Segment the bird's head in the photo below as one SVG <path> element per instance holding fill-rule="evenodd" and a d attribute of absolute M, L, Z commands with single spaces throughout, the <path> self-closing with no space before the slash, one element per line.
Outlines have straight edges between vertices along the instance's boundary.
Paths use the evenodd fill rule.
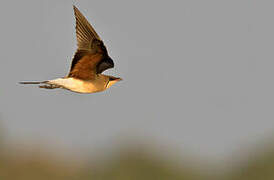
<path fill-rule="evenodd" d="M 108 76 L 109 78 L 108 85 L 107 83 L 107 88 L 111 87 L 112 85 L 122 80 L 122 78 L 110 76 Z"/>

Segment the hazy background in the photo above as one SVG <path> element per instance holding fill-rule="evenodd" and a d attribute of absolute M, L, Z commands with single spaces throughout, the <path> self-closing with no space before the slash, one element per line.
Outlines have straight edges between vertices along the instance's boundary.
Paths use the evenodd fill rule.
<path fill-rule="evenodd" d="M 164 145 L 181 153 L 186 152 L 206 158 L 221 160 L 230 159 L 231 155 L 246 149 L 251 145 L 272 136 L 274 129 L 274 93 L 273 76 L 274 42 L 273 1 L 237 0 L 222 1 L 218 0 L 190 0 L 172 1 L 140 0 L 136 1 L 122 0 L 108 1 L 100 0 L 81 0 L 74 3 L 94 27 L 104 41 L 115 64 L 115 68 L 105 73 L 121 77 L 125 79 L 103 93 L 84 95 L 62 90 L 46 90 L 31 86 L 20 85 L 16 82 L 28 80 L 47 80 L 67 75 L 72 57 L 76 49 L 75 24 L 72 6 L 72 1 L 58 0 L 39 1 L 35 0 L 1 0 L 0 19 L 1 24 L 0 35 L 1 60 L 0 71 L 0 110 L 1 124 L 9 141 L 21 146 L 28 142 L 50 144 L 73 152 L 96 151 L 114 144 L 122 139 L 127 140 L 131 138 L 144 139 Z"/>

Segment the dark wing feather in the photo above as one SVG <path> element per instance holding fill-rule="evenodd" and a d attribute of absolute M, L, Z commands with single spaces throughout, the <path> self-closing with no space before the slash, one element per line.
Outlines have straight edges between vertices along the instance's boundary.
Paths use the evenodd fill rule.
<path fill-rule="evenodd" d="M 73 58 L 69 75 L 71 77 L 80 78 L 80 79 L 84 76 L 76 74 L 79 73 L 83 74 L 84 73 L 79 71 L 81 70 L 79 69 L 85 69 L 85 73 L 92 74 L 100 73 L 107 69 L 114 67 L 114 64 L 112 60 L 108 55 L 107 50 L 103 42 L 93 28 L 86 19 L 81 13 L 74 5 L 73 7 L 76 20 L 76 30 L 77 44 L 78 48 Z M 80 68 L 80 64 L 82 66 L 95 66 L 87 68 L 83 67 Z M 75 69 L 77 64 L 79 64 L 77 67 L 77 71 L 74 71 L 74 67 Z M 87 72 L 87 70 L 91 70 L 94 72 Z M 89 63 L 88 60 L 91 61 L 95 61 L 90 63 Z M 93 56 L 97 54 L 99 55 L 97 56 Z M 100 59 L 97 58 L 100 57 Z M 82 63 L 80 62 L 83 61 Z"/>
<path fill-rule="evenodd" d="M 86 19 L 78 9 L 76 6 L 73 6 L 76 20 L 76 30 L 77 42 L 78 48 L 84 50 L 82 49 L 90 50 L 90 48 L 91 44 L 94 39 L 101 40 L 97 33 L 96 32 Z"/>

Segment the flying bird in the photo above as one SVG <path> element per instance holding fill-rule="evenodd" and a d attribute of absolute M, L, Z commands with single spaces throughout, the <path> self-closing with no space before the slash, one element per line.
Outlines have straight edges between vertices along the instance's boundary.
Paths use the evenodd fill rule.
<path fill-rule="evenodd" d="M 81 93 L 93 93 L 103 91 L 107 89 L 117 82 L 123 79 L 103 74 L 102 72 L 110 68 L 114 68 L 114 63 L 108 54 L 106 47 L 101 39 L 94 29 L 87 20 L 78 9 L 76 6 L 73 6 L 76 23 L 77 50 L 72 60 L 70 71 L 66 77 L 50 80 L 38 82 L 20 82 L 20 84 L 39 84 L 39 87 L 49 89 L 61 88 L 69 90 L 74 92 Z"/>

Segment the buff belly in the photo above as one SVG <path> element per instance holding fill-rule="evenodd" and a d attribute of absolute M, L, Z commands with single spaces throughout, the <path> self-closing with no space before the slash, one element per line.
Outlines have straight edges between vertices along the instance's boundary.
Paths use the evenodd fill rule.
<path fill-rule="evenodd" d="M 99 92 L 105 90 L 105 84 L 102 82 L 90 81 L 86 81 L 78 79 L 72 78 L 59 78 L 57 79 L 56 79 L 48 81 L 48 84 L 51 84 L 56 85 L 69 90 L 80 93 L 92 93 Z"/>

